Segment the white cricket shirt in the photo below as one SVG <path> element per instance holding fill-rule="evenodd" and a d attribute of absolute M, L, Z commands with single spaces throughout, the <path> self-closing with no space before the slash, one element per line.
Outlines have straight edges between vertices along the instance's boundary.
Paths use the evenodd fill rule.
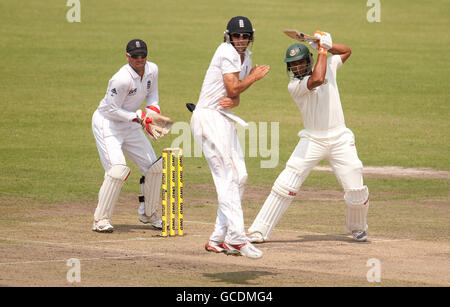
<path fill-rule="evenodd" d="M 303 80 L 293 79 L 289 82 L 288 90 L 301 112 L 303 120 L 303 124 L 307 134 L 311 136 L 321 138 L 332 137 L 341 132 L 346 127 L 336 79 L 336 71 L 342 65 L 342 61 L 340 55 L 333 55 L 327 59 L 327 67 L 325 79 L 323 84 L 311 90 L 307 89 L 307 83 L 310 76 L 305 77 Z"/>
<path fill-rule="evenodd" d="M 136 112 L 141 106 L 145 99 L 146 106 L 153 106 L 159 108 L 158 81 L 158 69 L 157 65 L 151 62 L 147 62 L 145 66 L 145 71 L 142 79 L 129 64 L 124 65 L 109 81 L 107 90 L 105 96 L 101 101 L 97 110 L 99 114 L 110 121 L 109 126 L 113 129 L 117 129 L 122 130 L 131 127 L 141 127 L 132 121 L 136 116 Z"/>
<path fill-rule="evenodd" d="M 227 73 L 232 73 L 239 72 L 239 79 L 242 80 L 249 74 L 252 64 L 250 57 L 251 52 L 247 49 L 245 52 L 244 62 L 241 64 L 240 56 L 231 43 L 223 42 L 216 50 L 205 76 L 196 109 L 197 108 L 206 108 L 217 109 L 219 108 L 218 104 L 222 98 L 228 97 L 223 79 L 223 75 Z"/>

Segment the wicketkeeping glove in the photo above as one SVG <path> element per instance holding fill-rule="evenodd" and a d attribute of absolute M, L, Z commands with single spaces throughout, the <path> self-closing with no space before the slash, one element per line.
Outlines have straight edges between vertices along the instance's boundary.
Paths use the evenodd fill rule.
<path fill-rule="evenodd" d="M 147 113 L 141 110 L 136 110 L 137 120 L 147 132 L 154 141 L 166 135 L 170 130 L 173 124 L 172 120 L 168 117 L 167 117 L 155 112 L 149 112 Z"/>

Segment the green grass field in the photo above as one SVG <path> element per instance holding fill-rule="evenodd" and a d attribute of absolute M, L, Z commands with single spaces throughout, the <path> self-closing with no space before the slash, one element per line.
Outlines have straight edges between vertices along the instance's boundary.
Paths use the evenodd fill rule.
<path fill-rule="evenodd" d="M 283 61 L 286 48 L 294 42 L 281 32 L 286 28 L 295 28 L 310 34 L 319 29 L 330 32 L 334 41 L 352 47 L 352 56 L 338 72 L 338 82 L 347 125 L 355 133 L 359 156 L 366 166 L 424 167 L 450 171 L 450 131 L 449 80 L 450 63 L 445 57 L 450 51 L 450 6 L 448 0 L 419 1 L 381 1 L 381 22 L 368 23 L 366 1 L 357 0 L 312 2 L 288 0 L 278 1 L 256 0 L 244 1 L 157 1 L 81 0 L 81 23 L 68 23 L 66 0 L 52 1 L 1 0 L 0 5 L 0 101 L 2 118 L 0 122 L 0 204 L 3 208 L 0 223 L 4 226 L 15 225 L 12 219 L 15 203 L 19 211 L 38 206 L 63 206 L 70 203 L 83 204 L 87 216 L 92 215 L 103 173 L 91 129 L 91 117 L 105 93 L 109 78 L 126 62 L 125 45 L 132 38 L 142 38 L 149 45 L 149 60 L 159 65 L 159 92 L 162 111 L 176 122 L 190 123 L 190 115 L 184 103 L 197 101 L 205 73 L 215 49 L 222 41 L 222 34 L 230 17 L 238 15 L 248 16 L 256 30 L 256 39 L 252 48 L 254 64 L 270 64 L 271 70 L 265 79 L 255 84 L 241 96 L 241 104 L 234 112 L 249 122 L 279 122 L 279 162 L 275 168 L 260 168 L 261 156 L 246 158 L 250 186 L 265 186 L 267 192 L 298 142 L 297 132 L 302 129 L 301 114 L 287 92 L 288 79 Z M 449 241 L 450 179 L 432 179 L 368 178 L 365 183 L 370 187 L 372 201 L 379 202 L 380 207 L 374 207 L 373 224 L 378 234 L 389 235 L 390 224 L 385 219 L 397 223 L 393 229 L 394 235 L 433 241 Z M 185 158 L 185 185 L 212 184 L 212 179 L 205 158 Z M 313 172 L 304 184 L 305 189 L 341 191 L 333 174 Z M 140 173 L 131 163 L 132 173 L 122 191 L 126 194 L 138 193 Z M 156 153 L 167 147 L 178 135 L 172 134 L 154 144 Z M 335 220 L 331 218 L 302 228 L 321 232 L 323 224 Z M 203 191 L 192 189 L 190 198 L 207 193 L 210 199 L 215 199 L 215 191 Z M 430 201 L 439 203 L 438 208 L 431 206 L 416 206 Z M 247 224 L 257 209 L 257 203 L 253 203 Z M 214 218 L 216 207 L 212 207 L 210 223 Z M 314 213 L 314 205 L 304 212 Z M 336 231 L 334 227 L 324 231 Z"/>

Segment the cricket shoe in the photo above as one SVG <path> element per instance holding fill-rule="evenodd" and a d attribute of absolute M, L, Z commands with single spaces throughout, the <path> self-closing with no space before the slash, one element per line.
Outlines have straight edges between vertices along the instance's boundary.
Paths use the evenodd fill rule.
<path fill-rule="evenodd" d="M 103 220 L 95 221 L 94 221 L 92 230 L 97 232 L 104 233 L 109 233 L 113 232 L 113 227 L 110 223 L 108 219 L 101 219 Z"/>
<path fill-rule="evenodd" d="M 221 243 L 214 241 L 210 241 L 205 244 L 205 250 L 209 252 L 219 253 L 226 252 L 226 250 L 223 243 Z"/>
<path fill-rule="evenodd" d="M 151 223 L 152 227 L 157 230 L 162 230 L 162 219 L 160 218 L 156 215 L 155 214 L 151 216 L 150 217 L 144 214 L 139 214 L 139 221 L 145 224 Z"/>
<path fill-rule="evenodd" d="M 225 252 L 227 255 L 240 256 L 244 256 L 253 259 L 258 259 L 262 257 L 263 255 L 262 251 L 253 246 L 250 242 L 248 242 L 244 243 L 235 245 L 227 243 L 223 243 L 224 249 L 225 247 Z"/>
<path fill-rule="evenodd" d="M 367 234 L 364 230 L 360 231 L 356 230 L 357 231 L 352 231 L 353 238 L 357 241 L 362 242 L 367 241 L 367 237 L 368 238 Z"/>
<path fill-rule="evenodd" d="M 264 243 L 265 241 L 264 237 L 263 236 L 260 232 L 253 232 L 248 236 L 249 240 L 249 242 L 254 243 Z"/>

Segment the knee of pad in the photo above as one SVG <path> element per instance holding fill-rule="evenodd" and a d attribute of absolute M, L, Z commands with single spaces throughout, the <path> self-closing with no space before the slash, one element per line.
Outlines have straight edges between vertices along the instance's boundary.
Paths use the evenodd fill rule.
<path fill-rule="evenodd" d="M 302 181 L 296 172 L 289 168 L 286 168 L 280 175 L 275 182 L 272 189 L 273 191 L 283 197 L 293 199 L 296 195 L 301 185 Z"/>
<path fill-rule="evenodd" d="M 123 165 L 115 165 L 111 167 L 112 168 L 108 171 L 107 175 L 112 178 L 115 179 L 123 181 L 126 181 L 131 171 L 127 166 Z"/>
<path fill-rule="evenodd" d="M 366 205 L 368 202 L 369 198 L 369 194 L 368 187 L 366 186 L 362 186 L 364 187 L 354 189 L 350 189 L 345 191 L 344 198 L 347 204 L 350 205 Z"/>

